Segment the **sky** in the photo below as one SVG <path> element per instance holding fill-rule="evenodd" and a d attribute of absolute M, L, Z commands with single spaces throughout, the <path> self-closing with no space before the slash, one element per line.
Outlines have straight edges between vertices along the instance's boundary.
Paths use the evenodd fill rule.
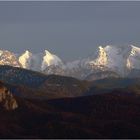
<path fill-rule="evenodd" d="M 90 2 L 83 1 L 79 2 L 71 1 L 51 1 L 53 2 L 47 1 L 29 1 L 31 2 L 23 1 L 15 1 L 11 2 L 5 1 L 0 1 L 0 49 L 4 49 L 12 51 L 18 53 L 20 53 L 28 49 L 30 51 L 35 53 L 42 52 L 46 49 L 53 53 L 57 54 L 61 58 L 65 60 L 72 60 L 80 58 L 85 57 L 94 53 L 95 49 L 100 45 L 104 46 L 107 45 L 126 45 L 131 44 L 135 45 L 139 47 L 140 45 L 140 1 L 134 1 L 136 2 L 128 1 L 113 1 L 88 1 Z"/>

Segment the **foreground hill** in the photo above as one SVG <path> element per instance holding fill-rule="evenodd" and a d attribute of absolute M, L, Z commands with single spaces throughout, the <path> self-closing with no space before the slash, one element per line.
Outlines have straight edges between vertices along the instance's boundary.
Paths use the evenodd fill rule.
<path fill-rule="evenodd" d="M 0 80 L 8 84 L 12 92 L 16 95 L 28 98 L 48 98 L 46 99 L 54 98 L 71 97 L 80 96 L 84 95 L 86 90 L 89 88 L 90 84 L 89 82 L 85 81 L 81 81 L 71 77 L 60 76 L 56 75 L 46 75 L 41 73 L 28 70 L 20 68 L 13 67 L 9 66 L 0 66 Z"/>
<path fill-rule="evenodd" d="M 87 92 L 88 95 L 98 94 L 107 93 L 112 91 L 116 89 L 127 89 L 132 86 L 134 86 L 138 84 L 138 86 L 140 82 L 140 78 L 104 78 L 106 79 L 95 80 L 97 81 L 92 81 L 92 83 L 88 91 Z"/>
<path fill-rule="evenodd" d="M 48 76 L 38 73 L 19 68 L 16 68 L 8 66 L 0 66 L 0 79 L 4 80 L 0 84 L 0 138 L 140 138 L 140 83 L 140 79 L 116 78 L 112 78 L 94 81 L 93 82 L 81 81 L 74 78 L 54 75 L 50 75 Z"/>
<path fill-rule="evenodd" d="M 12 94 L 10 91 L 9 94 L 12 98 L 16 104 L 16 108 L 11 108 L 10 110 L 3 106 L 3 102 L 0 103 L 0 134 L 0 138 L 140 138 L 140 96 L 137 94 L 129 92 L 129 94 L 126 92 L 122 92 L 112 91 L 114 92 L 104 94 L 88 96 L 84 97 L 66 98 L 52 100 L 48 100 L 30 99 L 20 97 Z M 0 95 L 7 95 L 8 88 L 6 84 L 0 82 Z M 4 101 L 10 101 L 8 96 L 5 96 Z M 2 88 L 6 88 L 6 92 L 3 92 Z"/>
<path fill-rule="evenodd" d="M 90 81 L 86 81 L 75 79 L 76 78 L 62 76 L 56 75 L 45 75 L 41 73 L 19 68 L 8 66 L 0 66 L 0 80 L 7 84 L 12 92 L 14 94 L 21 97 L 27 98 L 46 99 L 50 99 L 66 97 L 71 97 L 84 96 L 96 94 L 100 94 L 110 92 L 116 89 L 129 88 L 127 87 L 133 86 L 139 83 L 140 83 L 140 79 L 138 78 L 121 78 L 115 77 L 117 78 L 111 78 L 113 77 L 98 80 L 89 82 Z"/>

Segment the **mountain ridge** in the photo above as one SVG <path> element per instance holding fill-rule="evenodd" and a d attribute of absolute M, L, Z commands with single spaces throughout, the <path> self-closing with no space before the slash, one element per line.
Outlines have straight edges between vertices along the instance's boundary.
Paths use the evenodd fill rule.
<path fill-rule="evenodd" d="M 123 46 L 118 46 L 108 45 L 104 47 L 100 46 L 94 51 L 92 55 L 86 58 L 84 58 L 69 62 L 65 62 L 62 60 L 56 55 L 52 53 L 47 50 L 44 51 L 44 53 L 37 53 L 35 54 L 27 50 L 23 53 L 21 55 L 19 54 L 17 55 L 9 51 L 1 50 L 0 53 L 0 64 L 3 65 L 10 65 L 15 67 L 19 67 L 30 70 L 37 71 L 47 74 L 54 74 L 58 75 L 69 76 L 81 79 L 85 79 L 88 76 L 95 73 L 99 72 L 110 71 L 115 72 L 119 75 L 123 77 L 128 76 L 132 69 L 134 70 L 135 69 L 140 70 L 140 48 L 133 45 Z"/>

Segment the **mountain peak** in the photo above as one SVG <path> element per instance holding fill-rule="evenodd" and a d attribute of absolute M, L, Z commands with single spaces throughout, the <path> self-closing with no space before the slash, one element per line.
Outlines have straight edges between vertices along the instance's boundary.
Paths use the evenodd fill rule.
<path fill-rule="evenodd" d="M 101 46 L 97 47 L 100 49 L 105 49 Z"/>
<path fill-rule="evenodd" d="M 30 64 L 32 56 L 32 53 L 31 53 L 27 50 L 19 57 L 19 61 L 23 68 L 25 68 L 29 69 L 30 68 Z"/>
<path fill-rule="evenodd" d="M 127 65 L 128 69 L 140 69 L 140 48 L 133 45 L 131 45 L 130 44 L 131 48 L 129 55 L 127 59 Z"/>
<path fill-rule="evenodd" d="M 26 49 L 25 54 L 31 54 L 31 53 L 28 49 L 27 51 Z"/>
<path fill-rule="evenodd" d="M 137 47 L 133 45 L 131 45 L 131 50 L 130 55 L 132 56 L 136 56 L 134 55 L 140 54 L 140 48 Z"/>
<path fill-rule="evenodd" d="M 56 66 L 62 64 L 62 60 L 57 56 L 53 54 L 52 54 L 47 50 L 45 50 L 45 55 L 44 55 L 42 64 L 41 69 L 44 70 L 49 66 L 53 65 Z"/>
<path fill-rule="evenodd" d="M 21 67 L 21 66 L 18 60 L 17 59 L 16 55 L 13 53 L 7 50 L 0 50 L 0 65 L 10 65 L 16 67 Z"/>
<path fill-rule="evenodd" d="M 9 51 L 5 50 L 0 50 L 0 64 L 3 65 L 9 65 L 17 67 L 17 66 L 20 67 L 37 71 L 42 71 L 47 74 L 49 73 L 53 74 L 57 74 L 68 76 L 80 75 L 84 75 L 84 76 L 90 73 L 91 72 L 95 72 L 95 70 L 99 70 L 104 71 L 107 69 L 111 71 L 117 72 L 119 74 L 123 76 L 132 69 L 139 69 L 140 71 L 140 48 L 133 45 L 124 45 L 120 46 L 114 45 L 108 45 L 104 46 L 99 46 L 96 51 L 93 55 L 83 59 L 75 60 L 71 62 L 63 63 L 61 59 L 56 55 L 45 49 L 43 53 L 32 54 L 29 50 L 25 50 L 25 52 L 17 58 L 15 54 Z"/>
<path fill-rule="evenodd" d="M 97 65 L 106 65 L 107 63 L 107 55 L 105 49 L 101 46 L 99 46 L 99 54 L 97 59 L 96 62 Z"/>
<path fill-rule="evenodd" d="M 49 56 L 53 55 L 47 50 L 45 50 L 45 54 L 47 55 L 51 55 Z"/>

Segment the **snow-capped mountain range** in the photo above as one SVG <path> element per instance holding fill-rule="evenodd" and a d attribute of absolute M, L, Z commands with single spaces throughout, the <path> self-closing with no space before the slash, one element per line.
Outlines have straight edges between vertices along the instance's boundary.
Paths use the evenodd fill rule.
<path fill-rule="evenodd" d="M 10 65 L 15 67 L 19 67 L 36 71 L 42 72 L 48 74 L 56 74 L 61 75 L 70 76 L 82 79 L 86 79 L 85 78 L 93 73 L 109 71 L 115 72 L 121 76 L 127 76 L 132 69 L 140 70 L 140 48 L 132 45 L 124 46 L 115 46 L 109 45 L 104 47 L 100 46 L 97 49 L 91 56 L 82 59 L 64 63 L 58 56 L 51 53 L 47 50 L 44 51 L 44 53 L 33 54 L 33 53 L 27 50 L 22 54 L 15 54 L 12 52 L 5 50 L 0 50 L 0 65 Z"/>

